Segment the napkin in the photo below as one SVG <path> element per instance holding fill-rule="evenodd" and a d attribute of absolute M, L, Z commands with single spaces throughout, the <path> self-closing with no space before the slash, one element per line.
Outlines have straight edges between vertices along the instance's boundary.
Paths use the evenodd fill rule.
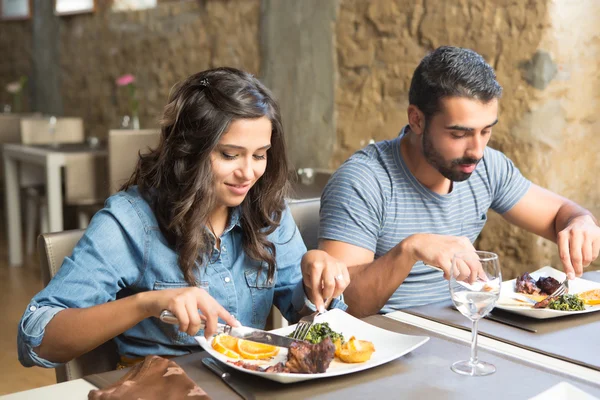
<path fill-rule="evenodd" d="M 147 356 L 142 363 L 136 365 L 116 383 L 104 389 L 93 390 L 88 393 L 88 400 L 123 400 L 127 399 L 146 400 L 168 400 L 173 399 L 210 400 L 209 396 L 191 380 L 181 367 L 173 361 L 157 356 Z"/>

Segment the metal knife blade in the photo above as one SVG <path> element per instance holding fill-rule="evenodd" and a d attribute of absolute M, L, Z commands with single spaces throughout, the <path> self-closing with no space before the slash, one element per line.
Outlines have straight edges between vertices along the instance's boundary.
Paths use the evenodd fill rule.
<path fill-rule="evenodd" d="M 282 336 L 266 331 L 249 327 L 232 327 L 228 325 L 218 324 L 217 333 L 224 333 L 242 339 L 280 347 L 285 347 L 289 348 L 296 340 L 288 337 Z M 160 320 L 167 323 L 177 325 L 179 322 L 173 314 L 167 310 L 163 310 L 160 316 Z M 201 323 L 200 329 L 204 329 L 204 320 Z"/>
<path fill-rule="evenodd" d="M 514 322 L 507 318 L 502 317 L 498 315 L 495 315 L 490 313 L 483 318 L 485 318 L 501 323 L 530 332 L 537 333 L 537 329 L 532 328 L 528 326 L 523 325 L 516 322 Z"/>
<path fill-rule="evenodd" d="M 245 400 L 254 400 L 255 398 L 254 394 L 248 392 L 247 388 L 236 382 L 228 372 L 220 365 L 215 360 L 210 357 L 206 357 L 202 359 L 202 363 L 209 369 L 223 380 L 224 383 L 228 386 L 241 397 Z"/>

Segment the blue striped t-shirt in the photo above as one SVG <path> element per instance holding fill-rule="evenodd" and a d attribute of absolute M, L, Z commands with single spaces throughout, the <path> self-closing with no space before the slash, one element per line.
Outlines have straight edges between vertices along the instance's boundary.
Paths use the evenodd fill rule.
<path fill-rule="evenodd" d="M 324 190 L 321 201 L 319 238 L 344 242 L 373 251 L 376 258 L 382 256 L 407 237 L 416 233 L 427 233 L 468 237 L 473 243 L 481 231 L 487 219 L 487 212 L 489 208 L 501 214 L 507 212 L 525 195 L 531 184 L 504 154 L 488 147 L 484 151 L 484 157 L 468 180 L 454 183 L 451 193 L 441 195 L 433 192 L 421 184 L 410 172 L 401 155 L 400 146 L 401 135 L 395 139 L 372 144 L 354 154 L 334 173 Z M 450 299 L 448 282 L 443 279 L 443 274 L 418 262 L 414 266 L 404 282 L 399 286 L 380 312 L 385 313 L 399 309 Z"/>

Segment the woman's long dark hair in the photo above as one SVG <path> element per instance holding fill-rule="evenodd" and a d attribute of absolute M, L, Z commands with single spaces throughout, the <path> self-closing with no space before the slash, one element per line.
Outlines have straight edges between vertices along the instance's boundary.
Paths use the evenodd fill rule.
<path fill-rule="evenodd" d="M 279 108 L 270 91 L 251 74 L 231 68 L 217 68 L 192 75 L 174 89 L 165 108 L 161 124 L 161 136 L 159 146 L 148 154 L 140 155 L 135 172 L 121 190 L 137 185 L 141 194 L 150 204 L 156 216 L 162 234 L 178 254 L 180 267 L 187 282 L 191 284 L 196 284 L 194 269 L 197 262 L 202 266 L 212 252 L 212 239 L 205 228 L 216 203 L 210 154 L 235 120 L 267 117 L 272 123 L 271 147 L 267 152 L 267 166 L 263 175 L 250 190 L 241 205 L 241 223 L 243 231 L 243 247 L 249 258 L 268 263 L 268 279 L 272 281 L 275 271 L 276 248 L 266 237 L 279 226 L 285 205 L 284 201 L 288 188 L 288 169 L 283 132 Z"/>

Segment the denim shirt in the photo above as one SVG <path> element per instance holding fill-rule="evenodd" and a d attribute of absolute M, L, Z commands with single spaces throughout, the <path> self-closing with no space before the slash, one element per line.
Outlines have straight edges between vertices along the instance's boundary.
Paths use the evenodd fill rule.
<path fill-rule="evenodd" d="M 19 325 L 18 338 L 19 361 L 25 366 L 55 367 L 59 365 L 39 357 L 33 349 L 41 344 L 46 326 L 56 313 L 67 308 L 86 308 L 145 291 L 189 287 L 177 263 L 178 255 L 169 245 L 159 229 L 157 221 L 149 205 L 134 187 L 125 192 L 119 192 L 108 199 L 104 208 L 95 215 L 83 236 L 47 287 L 37 294 L 28 305 Z M 239 208 L 233 208 L 229 223 L 222 235 L 220 251 L 215 249 L 205 264 L 195 271 L 197 280 L 204 289 L 245 326 L 263 328 L 273 303 L 288 321 L 298 321 L 298 313 L 305 305 L 314 310 L 314 306 L 307 299 L 303 289 L 300 263 L 306 249 L 289 209 L 284 211 L 280 225 L 268 238 L 276 246 L 276 269 L 274 278 L 270 283 L 267 279 L 267 264 L 250 259 L 243 250 Z M 154 354 L 172 356 L 187 354 L 200 349 L 192 336 L 179 331 L 177 326 L 164 323 L 157 318 L 152 317 L 142 321 L 114 339 L 121 355 L 134 358 Z M 342 301 L 336 300 L 332 307 L 346 308 Z"/>

